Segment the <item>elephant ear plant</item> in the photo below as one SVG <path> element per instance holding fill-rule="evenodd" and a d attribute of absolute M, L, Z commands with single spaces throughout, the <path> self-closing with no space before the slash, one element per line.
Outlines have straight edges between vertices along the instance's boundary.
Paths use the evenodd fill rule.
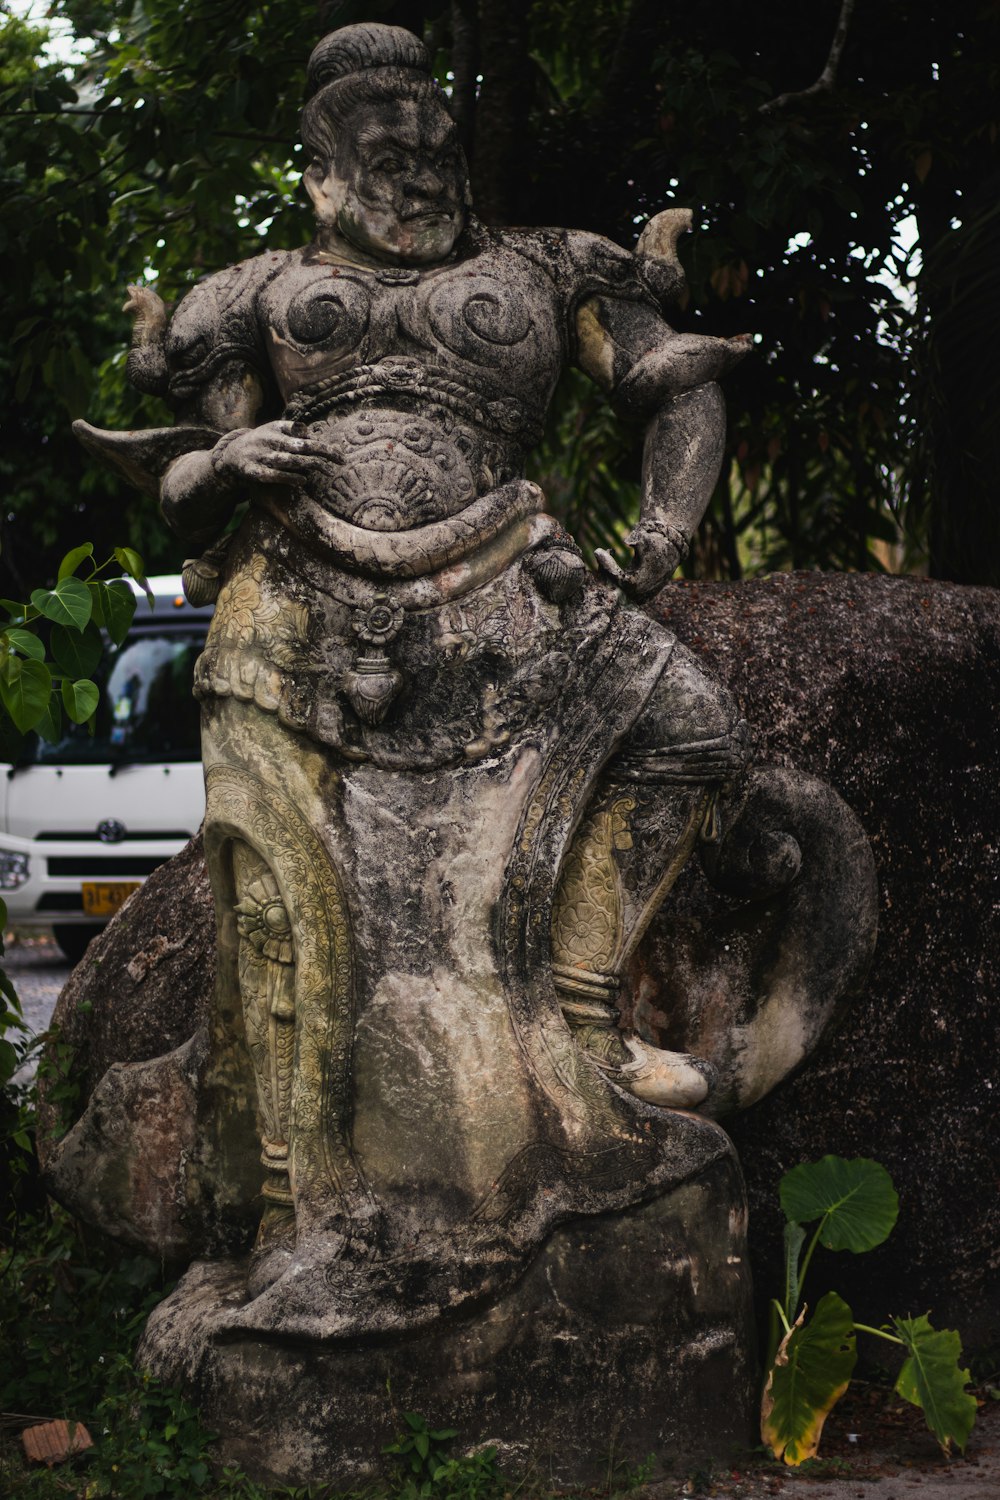
<path fill-rule="evenodd" d="M 970 1372 L 959 1367 L 962 1346 L 955 1330 L 934 1330 L 926 1315 L 913 1318 L 893 1317 L 879 1329 L 855 1322 L 850 1306 L 833 1291 L 825 1293 L 807 1322 L 807 1304 L 799 1308 L 806 1276 L 816 1247 L 860 1253 L 884 1243 L 896 1223 L 899 1202 L 889 1174 L 877 1161 L 829 1156 L 786 1172 L 778 1188 L 785 1217 L 785 1283 L 783 1297 L 772 1299 L 766 1382 L 762 1399 L 761 1428 L 763 1440 L 774 1456 L 794 1466 L 816 1455 L 825 1418 L 847 1389 L 857 1359 L 856 1334 L 860 1331 L 901 1346 L 907 1353 L 895 1387 L 897 1393 L 923 1410 L 928 1425 L 946 1454 L 954 1446 L 963 1451 L 975 1419 L 976 1401 L 965 1388 Z M 805 1225 L 817 1224 L 808 1240 Z"/>

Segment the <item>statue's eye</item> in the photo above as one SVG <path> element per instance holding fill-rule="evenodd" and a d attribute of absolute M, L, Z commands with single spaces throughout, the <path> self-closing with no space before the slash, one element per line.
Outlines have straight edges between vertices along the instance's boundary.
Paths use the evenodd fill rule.
<path fill-rule="evenodd" d="M 375 170 L 388 175 L 397 175 L 404 169 L 401 160 L 393 156 L 385 156 L 377 160 L 375 164 Z"/>

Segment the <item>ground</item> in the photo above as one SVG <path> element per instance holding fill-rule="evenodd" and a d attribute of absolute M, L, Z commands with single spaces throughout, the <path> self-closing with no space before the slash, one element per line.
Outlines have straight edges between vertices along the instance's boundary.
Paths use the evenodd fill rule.
<path fill-rule="evenodd" d="M 1000 1500 L 1000 1399 L 990 1396 L 990 1384 L 977 1388 L 981 1406 L 965 1457 L 946 1458 L 925 1425 L 922 1413 L 882 1386 L 857 1380 L 827 1421 L 821 1444 L 821 1457 L 793 1470 L 758 1455 L 747 1455 L 743 1463 L 706 1465 L 682 1478 L 648 1486 L 638 1492 L 638 1500 L 677 1500 L 700 1494 L 725 1500 L 767 1500 L 776 1495 L 785 1500 Z"/>

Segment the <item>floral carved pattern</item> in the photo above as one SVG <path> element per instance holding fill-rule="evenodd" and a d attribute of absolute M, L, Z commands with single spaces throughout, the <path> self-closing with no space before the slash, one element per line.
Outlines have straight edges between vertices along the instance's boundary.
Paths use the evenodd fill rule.
<path fill-rule="evenodd" d="M 341 883 L 328 854 L 300 809 L 285 795 L 253 772 L 218 764 L 207 771 L 206 847 L 211 871 L 228 858 L 234 840 L 249 846 L 274 881 L 273 897 L 263 885 L 255 900 L 262 916 L 277 897 L 288 914 L 296 963 L 285 970 L 294 975 L 294 1080 L 291 1087 L 288 1124 L 289 1163 L 298 1228 L 331 1229 L 364 1240 L 375 1216 L 374 1206 L 353 1155 L 350 1142 L 351 1050 L 354 1027 L 354 962 L 349 917 Z M 254 954 L 252 934 L 240 943 L 249 961 Z M 256 931 L 254 910 L 237 916 Z M 278 971 L 285 966 L 279 958 L 267 968 Z M 276 1100 L 271 1100 L 272 1119 L 276 1121 Z"/>
<path fill-rule="evenodd" d="M 590 815 L 581 826 L 568 855 L 553 910 L 552 929 L 554 963 L 560 967 L 605 973 L 613 969 L 622 941 L 622 895 L 614 850 L 627 848 L 630 840 L 627 815 L 637 806 L 634 798 L 624 797 Z"/>
<path fill-rule="evenodd" d="M 211 631 L 213 642 L 245 648 L 256 646 L 265 648 L 270 659 L 280 666 L 293 666 L 300 660 L 308 631 L 309 619 L 307 607 L 288 599 L 274 597 L 265 586 L 267 566 L 265 557 L 255 552 L 245 569 L 223 586 L 219 594 Z"/>

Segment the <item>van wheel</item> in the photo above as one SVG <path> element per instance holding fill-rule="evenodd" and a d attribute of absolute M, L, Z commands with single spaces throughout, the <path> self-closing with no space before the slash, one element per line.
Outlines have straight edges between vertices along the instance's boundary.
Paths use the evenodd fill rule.
<path fill-rule="evenodd" d="M 75 965 L 80 962 L 91 940 L 104 929 L 102 924 L 67 924 L 53 926 L 53 934 L 58 945 L 71 964 Z"/>

